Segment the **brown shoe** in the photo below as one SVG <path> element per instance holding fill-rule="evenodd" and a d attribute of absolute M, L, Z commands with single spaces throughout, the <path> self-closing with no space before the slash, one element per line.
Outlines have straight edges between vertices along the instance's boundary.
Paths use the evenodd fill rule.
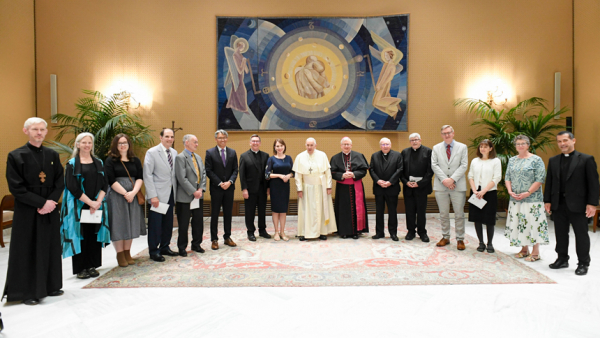
<path fill-rule="evenodd" d="M 232 242 L 234 241 L 230 238 L 226 238 L 228 239 L 224 239 L 224 244 L 225 244 L 231 247 L 235 247 L 237 246 L 235 242 Z"/>
<path fill-rule="evenodd" d="M 131 257 L 130 252 L 130 250 L 124 250 L 123 253 L 124 253 L 124 257 L 127 262 L 129 265 L 133 265 L 135 264 L 135 260 Z"/>
<path fill-rule="evenodd" d="M 442 238 L 436 245 L 436 246 L 441 247 L 445 246 L 449 244 L 450 244 L 450 240 L 445 238 Z"/>
<path fill-rule="evenodd" d="M 214 240 L 216 241 L 212 241 L 211 249 L 214 250 L 218 250 L 219 247 L 218 242 L 219 241 Z"/>
<path fill-rule="evenodd" d="M 465 250 L 466 247 L 465 246 L 464 242 L 461 240 L 457 240 L 457 250 Z"/>
<path fill-rule="evenodd" d="M 117 252 L 117 257 L 118 265 L 121 267 L 127 267 L 128 265 L 128 263 L 125 258 L 123 252 Z"/>

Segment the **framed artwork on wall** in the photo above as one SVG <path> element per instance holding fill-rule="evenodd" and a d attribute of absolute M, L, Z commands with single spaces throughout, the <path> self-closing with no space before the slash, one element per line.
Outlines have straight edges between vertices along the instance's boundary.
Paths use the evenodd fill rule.
<path fill-rule="evenodd" d="M 395 131 L 407 131 L 407 81 L 408 59 L 409 14 L 391 16 L 356 18 L 321 17 L 305 18 L 217 17 L 217 42 L 218 128 L 230 131 L 277 130 L 302 131 L 314 130 Z"/>

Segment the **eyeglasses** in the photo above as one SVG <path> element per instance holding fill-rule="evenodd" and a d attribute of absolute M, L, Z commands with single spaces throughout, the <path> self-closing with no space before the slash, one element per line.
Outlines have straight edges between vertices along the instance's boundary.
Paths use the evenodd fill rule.
<path fill-rule="evenodd" d="M 514 145 L 519 146 L 528 146 L 528 144 L 526 143 L 517 143 Z"/>
<path fill-rule="evenodd" d="M 127 142 L 123 143 L 119 142 L 118 145 L 119 146 L 124 146 L 129 144 Z"/>
<path fill-rule="evenodd" d="M 252 140 L 251 143 L 261 143 L 261 141 L 259 140 Z"/>
<path fill-rule="evenodd" d="M 217 137 L 217 140 L 227 140 L 227 137 Z"/>
<path fill-rule="evenodd" d="M 445 133 L 440 133 L 444 136 L 449 136 L 454 132 L 447 132 Z"/>
<path fill-rule="evenodd" d="M 389 146 L 392 144 L 388 143 L 382 143 L 379 145 L 384 146 Z"/>
<path fill-rule="evenodd" d="M 419 139 L 411 139 L 408 141 L 413 142 L 417 142 L 421 140 Z"/>

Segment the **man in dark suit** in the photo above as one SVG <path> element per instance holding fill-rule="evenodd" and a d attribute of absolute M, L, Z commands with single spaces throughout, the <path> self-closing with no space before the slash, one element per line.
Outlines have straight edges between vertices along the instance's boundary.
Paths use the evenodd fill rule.
<path fill-rule="evenodd" d="M 264 152 L 259 150 L 261 142 L 260 136 L 253 134 L 250 139 L 250 145 L 251 149 L 244 153 L 240 156 L 239 173 L 243 196 L 245 200 L 245 221 L 247 229 L 248 239 L 251 241 L 257 241 L 254 233 L 256 229 L 254 223 L 255 211 L 258 207 L 258 221 L 259 235 L 264 238 L 271 238 L 266 229 L 266 209 L 268 189 L 268 182 L 265 178 L 265 171 L 269 155 Z"/>
<path fill-rule="evenodd" d="M 545 208 L 548 213 L 552 213 L 555 226 L 557 260 L 548 266 L 553 269 L 568 268 L 569 225 L 572 224 L 575 235 L 578 260 L 578 266 L 575 272 L 576 275 L 586 275 L 590 262 L 590 240 L 588 232 L 588 218 L 594 216 L 600 193 L 600 186 L 596 163 L 593 156 L 578 152 L 574 149 L 576 140 L 573 134 L 566 130 L 557 134 L 557 141 L 562 154 L 552 157 L 549 161 L 544 196 Z"/>
<path fill-rule="evenodd" d="M 235 183 L 238 173 L 238 165 L 237 156 L 235 150 L 226 147 L 228 137 L 228 133 L 224 130 L 220 129 L 215 132 L 216 146 L 207 150 L 205 158 L 206 175 L 210 180 L 211 210 L 211 250 L 218 250 L 218 219 L 221 206 L 223 209 L 224 237 L 224 244 L 233 247 L 237 246 L 231 238 L 231 230 L 232 212 L 234 197 Z"/>
<path fill-rule="evenodd" d="M 431 182 L 433 175 L 433 171 L 431 165 L 432 149 L 421 145 L 421 138 L 418 133 L 414 133 L 409 136 L 409 141 L 411 146 L 402 151 L 403 170 L 400 178 L 404 186 L 403 192 L 406 216 L 407 230 L 406 240 L 410 240 L 414 239 L 417 232 L 422 242 L 430 242 L 425 226 L 426 220 L 427 197 L 432 191 L 432 186 Z"/>
<path fill-rule="evenodd" d="M 391 239 L 395 241 L 399 240 L 397 236 L 397 211 L 398 196 L 401 190 L 399 182 L 403 166 L 401 154 L 399 152 L 391 150 L 391 141 L 387 138 L 382 138 L 379 143 L 381 150 L 371 155 L 370 167 L 369 172 L 373 180 L 373 193 L 376 199 L 376 234 L 371 238 L 376 239 L 384 238 L 384 215 L 386 204 L 388 208 L 388 229 Z"/>

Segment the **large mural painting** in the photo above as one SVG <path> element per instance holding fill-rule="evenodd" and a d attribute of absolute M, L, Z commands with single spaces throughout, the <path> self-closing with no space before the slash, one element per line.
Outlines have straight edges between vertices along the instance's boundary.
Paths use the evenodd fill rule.
<path fill-rule="evenodd" d="M 409 15 L 360 18 L 257 18 L 217 17 L 218 59 L 218 128 L 229 130 L 352 130 L 375 131 L 407 131 L 407 86 Z"/>

